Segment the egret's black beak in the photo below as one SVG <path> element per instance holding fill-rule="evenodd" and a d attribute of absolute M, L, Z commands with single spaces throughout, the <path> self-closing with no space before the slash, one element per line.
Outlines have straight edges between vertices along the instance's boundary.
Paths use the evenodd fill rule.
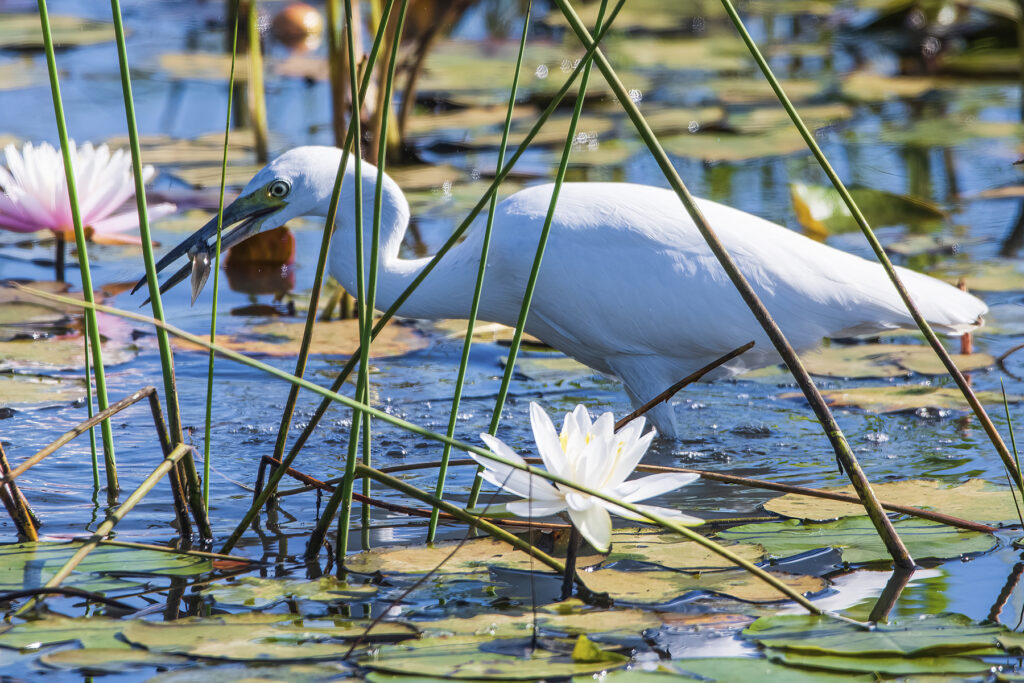
<path fill-rule="evenodd" d="M 193 304 L 203 287 L 209 275 L 216 251 L 217 217 L 213 216 L 210 221 L 163 256 L 157 263 L 155 268 L 158 274 L 183 255 L 187 255 L 189 261 L 160 286 L 160 293 L 165 292 L 192 274 L 192 291 L 191 300 Z M 246 239 L 259 231 L 266 217 L 282 208 L 282 203 L 271 203 L 261 191 L 238 198 L 223 210 L 223 229 L 238 224 L 232 229 L 222 233 L 221 244 L 222 252 Z M 146 284 L 145 276 L 135 284 L 132 294 Z"/>

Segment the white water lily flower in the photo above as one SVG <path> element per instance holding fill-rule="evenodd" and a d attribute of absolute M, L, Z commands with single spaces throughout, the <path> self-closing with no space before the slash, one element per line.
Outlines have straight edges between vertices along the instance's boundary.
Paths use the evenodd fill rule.
<path fill-rule="evenodd" d="M 604 413 L 593 423 L 586 408 L 580 405 L 565 416 L 561 433 L 557 433 L 551 420 L 538 404 L 530 403 L 532 429 L 539 453 L 548 471 L 584 487 L 630 503 L 657 496 L 695 481 L 699 475 L 679 473 L 657 474 L 627 481 L 650 444 L 655 431 L 642 435 L 645 419 L 640 417 L 615 433 L 613 413 Z M 599 552 L 608 552 L 611 538 L 610 512 L 631 520 L 648 521 L 643 517 L 612 503 L 577 491 L 483 456 L 471 454 L 484 468 L 483 479 L 524 499 L 506 504 L 507 509 L 514 514 L 525 517 L 544 517 L 567 511 L 571 521 L 583 537 Z M 525 460 L 499 439 L 485 433 L 480 436 L 492 452 L 511 462 L 526 464 Z M 700 525 L 703 520 L 664 508 L 644 505 L 639 507 L 685 525 Z"/>
<path fill-rule="evenodd" d="M 0 228 L 24 233 L 47 229 L 63 234 L 73 231 L 71 209 L 61 151 L 46 143 L 35 146 L 28 142 L 20 152 L 13 144 L 4 147 L 4 165 L 0 165 Z M 69 144 L 72 158 L 83 226 L 87 228 L 89 237 L 99 242 L 140 243 L 138 236 L 118 234 L 138 227 L 136 204 L 124 205 L 136 194 L 130 156 L 120 149 L 111 153 L 106 144 L 95 147 L 89 142 L 78 148 L 72 140 Z M 149 217 L 153 219 L 174 213 L 174 204 L 160 204 L 149 207 Z M 143 177 L 146 182 L 155 174 L 153 166 L 144 166 Z"/>

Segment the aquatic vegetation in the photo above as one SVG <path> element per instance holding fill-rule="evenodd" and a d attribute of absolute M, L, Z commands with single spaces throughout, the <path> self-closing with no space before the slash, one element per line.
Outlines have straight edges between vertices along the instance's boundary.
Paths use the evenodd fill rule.
<path fill-rule="evenodd" d="M 615 433 L 613 414 L 605 413 L 593 422 L 585 406 L 579 405 L 564 417 L 562 429 L 559 433 L 541 406 L 530 403 L 530 417 L 537 449 L 547 468 L 552 473 L 629 503 L 645 500 L 668 492 L 696 481 L 699 475 L 675 473 L 658 474 L 627 481 L 646 451 L 654 436 L 654 430 L 642 434 L 646 421 L 640 417 Z M 476 454 L 470 454 L 485 468 L 482 476 L 491 483 L 524 499 L 506 504 L 508 511 L 523 517 L 541 517 L 566 512 L 584 539 L 600 552 L 608 552 L 612 534 L 610 513 L 629 519 L 647 521 L 643 517 L 609 502 L 559 484 L 551 484 L 541 477 Z M 499 439 L 483 432 L 480 437 L 496 455 L 525 466 L 526 461 Z M 658 515 L 689 525 L 700 525 L 703 520 L 674 510 L 653 506 L 640 506 Z"/>

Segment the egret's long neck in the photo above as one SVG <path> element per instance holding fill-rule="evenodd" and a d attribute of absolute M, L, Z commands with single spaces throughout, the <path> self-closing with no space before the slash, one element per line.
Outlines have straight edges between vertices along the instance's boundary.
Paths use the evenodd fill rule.
<path fill-rule="evenodd" d="M 380 226 L 378 243 L 375 309 L 382 310 L 388 309 L 413 281 L 431 259 L 401 259 L 398 254 L 408 226 L 410 215 L 408 204 L 400 188 L 385 174 L 382 183 Z M 479 258 L 468 258 L 456 246 L 425 279 L 399 310 L 400 315 L 418 318 L 465 318 L 469 312 Z M 359 291 L 357 268 L 354 164 L 350 163 L 343 186 L 338 219 L 329 254 L 329 272 L 355 297 Z M 377 169 L 364 161 L 362 168 L 363 273 L 367 283 L 370 273 Z"/>

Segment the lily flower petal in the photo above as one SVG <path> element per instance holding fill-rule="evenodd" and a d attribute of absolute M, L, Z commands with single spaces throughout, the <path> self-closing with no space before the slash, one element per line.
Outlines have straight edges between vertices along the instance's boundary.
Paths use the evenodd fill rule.
<path fill-rule="evenodd" d="M 626 502 L 633 502 L 648 499 L 676 489 L 691 483 L 699 478 L 698 474 L 678 473 L 662 473 L 647 476 L 624 482 L 617 487 L 614 492 L 615 496 Z"/>
<path fill-rule="evenodd" d="M 569 509 L 568 513 L 573 524 L 585 540 L 596 550 L 601 553 L 606 553 L 610 550 L 611 532 L 611 521 L 608 511 L 603 507 L 595 505 L 581 510 Z"/>

